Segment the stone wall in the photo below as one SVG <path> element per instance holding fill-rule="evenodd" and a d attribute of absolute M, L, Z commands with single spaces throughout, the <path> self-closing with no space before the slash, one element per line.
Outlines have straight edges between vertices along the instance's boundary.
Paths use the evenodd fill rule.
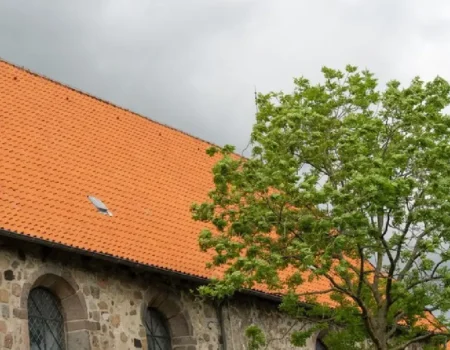
<path fill-rule="evenodd" d="M 30 243 L 18 242 L 11 239 L 1 239 L 0 247 L 0 348 L 5 349 L 25 350 L 29 348 L 27 305 L 28 295 L 31 289 L 37 286 L 45 287 L 60 299 L 66 324 L 66 337 L 69 350 L 100 349 L 147 349 L 145 329 L 142 325 L 142 315 L 148 306 L 156 307 L 167 317 L 172 337 L 173 348 L 179 350 L 210 350 L 221 349 L 220 327 L 216 310 L 213 304 L 197 297 L 192 292 L 196 286 L 188 282 L 160 275 L 57 250 Z M 252 323 L 259 325 L 266 331 L 270 342 L 268 349 L 294 349 L 289 343 L 289 331 L 299 326 L 279 313 L 274 303 L 256 297 L 238 296 L 223 306 L 223 322 L 228 350 L 246 349 L 245 328 Z M 314 349 L 313 338 L 305 349 Z"/>

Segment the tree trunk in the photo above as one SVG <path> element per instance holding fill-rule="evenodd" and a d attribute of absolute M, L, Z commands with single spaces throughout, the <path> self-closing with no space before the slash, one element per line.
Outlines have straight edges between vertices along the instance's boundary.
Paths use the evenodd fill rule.
<path fill-rule="evenodd" d="M 376 342 L 378 350 L 388 350 L 388 340 L 386 332 L 386 324 L 385 319 L 383 314 L 382 314 L 380 315 L 379 315 L 374 323 L 376 328 L 374 334 L 375 332 L 375 337 L 377 338 L 377 342 Z"/>

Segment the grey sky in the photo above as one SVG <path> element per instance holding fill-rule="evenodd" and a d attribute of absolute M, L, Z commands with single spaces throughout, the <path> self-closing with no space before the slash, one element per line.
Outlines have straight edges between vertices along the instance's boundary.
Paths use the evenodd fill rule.
<path fill-rule="evenodd" d="M 450 78 L 450 3 L 446 0 L 326 0 L 307 1 L 295 0 L 122 0 L 97 1 L 1 0 L 0 5 L 0 57 L 167 124 L 218 144 L 233 143 L 241 149 L 247 144 L 254 116 L 253 86 L 261 91 L 292 89 L 292 77 L 304 75 L 314 80 L 319 79 L 321 66 L 342 67 L 348 63 L 371 69 L 383 80 L 391 78 L 407 80 L 417 74 L 428 80 L 438 74 Z"/>

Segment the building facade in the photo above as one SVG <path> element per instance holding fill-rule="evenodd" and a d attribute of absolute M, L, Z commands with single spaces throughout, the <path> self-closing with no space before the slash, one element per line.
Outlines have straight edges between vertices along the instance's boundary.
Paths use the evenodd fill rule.
<path fill-rule="evenodd" d="M 247 326 L 255 323 L 267 333 L 268 349 L 294 349 L 290 343 L 290 332 L 302 326 L 278 312 L 276 302 L 252 295 L 238 295 L 220 306 L 209 300 L 204 300 L 195 292 L 198 283 L 189 280 L 99 259 L 39 244 L 4 237 L 0 241 L 0 335 L 0 348 L 16 350 L 53 349 L 87 350 L 108 349 L 171 349 L 184 350 L 247 349 L 247 341 L 244 331 Z M 314 337 L 310 340 L 305 349 L 321 349 Z"/>

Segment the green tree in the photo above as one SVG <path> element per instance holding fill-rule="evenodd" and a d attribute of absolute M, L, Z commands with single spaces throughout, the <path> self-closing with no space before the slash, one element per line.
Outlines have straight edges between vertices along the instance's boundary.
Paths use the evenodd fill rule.
<path fill-rule="evenodd" d="M 274 92 L 257 96 L 258 111 L 251 137 L 252 153 L 248 160 L 233 154 L 233 147 L 211 148 L 208 153 L 219 158 L 213 169 L 215 187 L 209 193 L 209 201 L 192 205 L 193 219 L 207 223 L 200 235 L 201 249 L 215 252 L 211 266 L 223 266 L 224 273 L 222 277 L 201 288 L 201 293 L 217 298 L 224 298 L 239 290 L 263 284 L 271 290 L 284 290 L 284 296 L 280 308 L 289 315 L 316 326 L 292 333 L 292 343 L 300 345 L 318 328 L 329 328 L 325 342 L 334 349 L 355 348 L 368 340 L 372 349 L 403 349 L 410 343 L 441 341 L 446 321 L 444 315 L 434 319 L 429 312 L 439 310 L 442 314 L 450 308 L 450 271 L 448 267 L 450 232 L 450 118 L 443 111 L 450 102 L 450 84 L 440 77 L 426 83 L 416 78 L 405 88 L 397 81 L 390 81 L 384 89 L 379 89 L 377 80 L 372 73 L 348 65 L 344 71 L 323 68 L 324 82 L 314 85 L 304 78 L 296 79 L 293 93 Z M 302 284 L 326 279 L 329 288 L 305 293 Z M 324 295 L 330 302 L 324 304 Z"/>

